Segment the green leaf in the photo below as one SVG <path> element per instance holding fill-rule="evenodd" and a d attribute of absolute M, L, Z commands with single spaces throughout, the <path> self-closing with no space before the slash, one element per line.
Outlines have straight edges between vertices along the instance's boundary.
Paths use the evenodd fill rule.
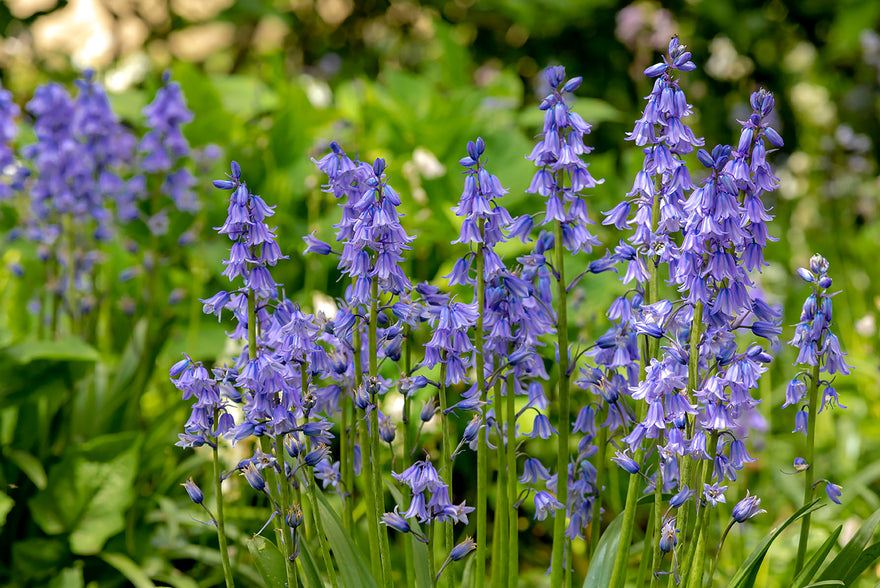
<path fill-rule="evenodd" d="M 78 560 L 75 566 L 63 569 L 49 584 L 49 588 L 84 588 L 83 567 L 82 561 Z"/>
<path fill-rule="evenodd" d="M 728 588 L 749 588 L 753 587 L 760 567 L 773 541 L 791 524 L 805 515 L 821 507 L 817 498 L 809 504 L 803 506 L 785 521 L 773 529 L 764 538 L 743 563 L 728 585 Z"/>
<path fill-rule="evenodd" d="M 859 576 L 880 557 L 880 543 L 874 543 L 863 551 L 851 568 L 844 582 L 847 586 L 852 585 Z"/>
<path fill-rule="evenodd" d="M 378 588 L 368 565 L 344 529 L 340 520 L 322 492 L 317 493 L 320 513 L 326 534 L 338 566 L 341 585 L 350 588 Z M 366 515 L 371 517 L 371 512 Z"/>
<path fill-rule="evenodd" d="M 620 539 L 623 517 L 619 515 L 611 522 L 602 534 L 595 552 L 592 558 L 583 586 L 585 588 L 603 588 L 609 585 L 616 557 L 617 546 Z"/>
<path fill-rule="evenodd" d="M 286 570 L 284 561 L 284 557 L 275 544 L 259 535 L 257 535 L 246 541 L 249 551 L 254 560 L 255 566 L 260 575 L 268 588 L 285 588 L 287 581 Z"/>
<path fill-rule="evenodd" d="M 810 558 L 799 573 L 792 582 L 792 588 L 801 588 L 805 586 L 807 582 L 812 580 L 825 560 L 828 554 L 836 543 L 837 539 L 841 532 L 843 526 L 839 526 L 823 544 Z"/>
<path fill-rule="evenodd" d="M 428 562 L 428 546 L 417 539 L 413 533 L 410 532 L 408 540 L 412 541 L 415 578 L 417 586 L 421 588 L 430 588 L 433 586 L 432 575 Z M 402 493 L 395 485 L 386 479 L 384 484 L 389 490 L 395 500 L 395 504 L 404 504 Z M 410 521 L 411 528 L 417 532 L 422 533 L 420 526 L 416 521 Z M 448 568 L 444 573 L 451 573 Z"/>
<path fill-rule="evenodd" d="M 79 338 L 70 337 L 65 339 L 53 340 L 28 341 L 14 345 L 5 349 L 5 354 L 20 364 L 27 364 L 35 360 L 68 361 L 75 361 L 94 362 L 100 359 L 99 352 Z"/>
<path fill-rule="evenodd" d="M 40 490 L 45 489 L 47 482 L 47 476 L 40 461 L 36 457 L 26 452 L 7 448 L 3 450 L 3 455 L 17 466 L 34 484 Z"/>
<path fill-rule="evenodd" d="M 156 588 L 154 584 L 146 572 L 127 556 L 119 553 L 100 553 L 98 556 L 121 573 L 135 588 Z"/>
<path fill-rule="evenodd" d="M 880 508 L 866 520 L 855 534 L 820 575 L 819 580 L 840 580 L 846 582 L 854 565 L 862 554 L 865 547 L 873 536 L 878 523 L 880 523 Z"/>
<path fill-rule="evenodd" d="M 64 458 L 50 469 L 46 488 L 28 501 L 34 521 L 49 535 L 69 533 L 70 548 L 75 554 L 88 555 L 99 553 L 107 539 L 125 528 L 125 513 L 134 500 L 134 482 L 137 471 L 140 437 L 132 432 L 99 437 L 66 454 Z"/>
<path fill-rule="evenodd" d="M 303 575 L 304 584 L 307 586 L 324 586 L 322 581 L 313 555 L 307 541 L 301 540 L 300 545 L 300 553 L 296 560 L 300 563 L 299 569 Z"/>
<path fill-rule="evenodd" d="M 9 497 L 6 493 L 0 491 L 0 529 L 2 529 L 5 524 L 6 519 L 7 515 L 14 505 L 15 504 L 13 499 Z"/>

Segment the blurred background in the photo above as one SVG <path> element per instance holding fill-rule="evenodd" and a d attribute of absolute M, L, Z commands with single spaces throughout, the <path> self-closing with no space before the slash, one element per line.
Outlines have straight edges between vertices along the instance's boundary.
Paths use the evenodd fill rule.
<path fill-rule="evenodd" d="M 490 169 L 510 191 L 506 204 L 514 215 L 536 208 L 524 192 L 535 168 L 526 159 L 543 116 L 536 108 L 547 89 L 541 73 L 547 65 L 564 65 L 569 76 L 584 76 L 573 107 L 592 125 L 591 173 L 606 180 L 590 194 L 595 220 L 630 190 L 642 154 L 624 139 L 652 87 L 641 72 L 657 60 L 674 33 L 688 46 L 698 67 L 681 81 L 695 112 L 688 122 L 708 145 L 736 142 L 751 92 L 762 86 L 776 94 L 777 128 L 786 146 L 771 156 L 782 185 L 767 203 L 775 213 L 767 267 L 758 280 L 770 300 L 786 305 L 785 337 L 789 337 L 807 291 L 793 272 L 818 251 L 829 259 L 836 288 L 835 323 L 855 372 L 835 385 L 847 410 L 820 416 L 820 470 L 844 487 L 844 508 L 817 515 L 820 530 L 846 518 L 853 524 L 880 506 L 880 396 L 877 355 L 880 302 L 880 178 L 880 2 L 815 0 L 636 2 L 549 0 L 430 1 L 278 0 L 7 0 L 0 5 L 0 80 L 23 110 L 38 86 L 53 79 L 69 87 L 85 68 L 95 69 L 123 123 L 137 130 L 166 69 L 181 86 L 195 118 L 183 131 L 193 147 L 217 146 L 223 154 L 198 175 L 202 199 L 197 238 L 183 253 L 186 262 L 168 269 L 166 321 L 139 390 L 110 404 L 134 404 L 124 420 L 104 419 L 100 428 L 62 426 L 59 407 L 36 394 L 18 397 L 10 384 L 0 397 L 15 412 L 2 411 L 3 472 L 9 501 L 0 500 L 7 517 L 0 539 L 0 581 L 16 585 L 120 585 L 135 578 L 178 586 L 210 585 L 218 570 L 211 532 L 192 522 L 190 504 L 177 484 L 206 464 L 204 457 L 172 446 L 189 410 L 164 376 L 184 350 L 208 362 L 224 355 L 226 325 L 202 316 L 199 300 L 224 287 L 221 262 L 227 244 L 210 229 L 223 223 L 227 195 L 209 187 L 237 159 L 251 188 L 277 207 L 278 243 L 291 258 L 274 272 L 291 297 L 313 306 L 318 295 L 339 295 L 342 288 L 331 265 L 303 257 L 301 236 L 313 231 L 330 242 L 339 209 L 320 190 L 321 178 L 311 160 L 325 153 L 332 139 L 363 159 L 387 158 L 390 181 L 403 196 L 406 230 L 418 238 L 409 262 L 412 279 L 441 283 L 461 251 L 451 243 L 459 229 L 450 209 L 462 191 L 458 162 L 468 140 L 484 137 Z M 53 482 L 77 472 L 76 459 L 107 465 L 109 484 L 124 457 L 131 474 L 115 481 L 124 494 L 104 540 L 90 553 L 70 541 L 84 518 L 56 524 L 30 512 L 26 499 L 36 493 L 70 506 L 51 492 Z M 801 438 L 792 436 L 794 413 L 779 411 L 795 354 L 784 345 L 762 388 L 769 431 L 753 453 L 785 457 L 778 463 L 757 463 L 750 472 L 771 516 L 779 518 L 799 501 L 798 481 L 781 474 L 796 455 Z M 37 263 L 27 247 L 10 242 L 0 251 L 4 346 L 26 340 L 34 328 L 21 311 L 31 287 L 11 268 Z M 603 311 L 623 287 L 611 276 L 599 276 L 584 286 L 585 303 L 576 318 L 585 340 L 604 332 Z M 524 581 L 540 585 L 542 568 L 527 559 L 549 560 L 548 528 L 526 516 Z M 130 319 L 110 330 L 108 373 L 123 366 L 138 325 Z M 71 446 L 108 434 L 133 448 L 129 456 L 91 447 L 89 457 L 67 458 Z M 128 317 L 140 298 L 136 284 L 113 284 L 114 313 Z M 252 507 L 241 506 L 232 532 L 246 537 L 257 528 Z M 31 414 L 45 437 L 63 428 L 65 441 L 21 439 Z M 794 533 L 771 553 L 771 561 L 788 562 L 794 549 Z M 43 367 L 78 373 L 77 361 L 53 356 Z M 29 114 L 24 114 L 18 144 L 32 142 Z M 14 212 L 0 218 L 0 228 L 8 234 L 18 222 Z M 615 231 L 596 227 L 604 243 L 617 243 Z M 70 406 L 93 411 L 72 392 Z M 739 541 L 741 551 L 758 539 L 748 534 Z M 131 259 L 111 255 L 122 270 Z M 736 567 L 736 553 L 720 569 Z"/>

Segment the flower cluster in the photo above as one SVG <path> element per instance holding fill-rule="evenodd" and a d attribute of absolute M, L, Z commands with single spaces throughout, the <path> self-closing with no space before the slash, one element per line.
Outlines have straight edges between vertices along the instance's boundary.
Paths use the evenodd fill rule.
<path fill-rule="evenodd" d="M 798 273 L 803 280 L 812 286 L 813 291 L 805 300 L 800 317 L 793 339 L 789 343 L 799 350 L 795 365 L 812 366 L 819 373 L 849 375 L 851 367 L 845 362 L 845 354 L 841 349 L 837 336 L 831 332 L 832 320 L 832 298 L 835 294 L 827 292 L 833 283 L 828 273 L 829 264 L 825 258 L 817 254 L 810 259 L 809 268 L 799 268 Z M 819 386 L 823 394 L 818 413 L 827 407 L 846 408 L 840 404 L 837 392 L 831 381 L 822 379 L 817 382 L 807 381 L 815 376 L 809 372 L 801 371 L 789 383 L 786 390 L 786 398 L 783 408 L 792 405 L 799 405 L 807 395 L 808 384 Z M 797 413 L 795 430 L 807 434 L 808 421 L 807 406 L 802 406 Z"/>
<path fill-rule="evenodd" d="M 558 221 L 562 223 L 563 245 L 568 251 L 589 253 L 600 241 L 585 228 L 591 222 L 584 199 L 580 195 L 582 190 L 593 187 L 602 182 L 593 178 L 581 156 L 593 150 L 584 144 L 583 137 L 592 129 L 581 116 L 572 110 L 566 100 L 565 94 L 573 92 L 581 85 L 582 78 L 576 77 L 565 82 L 565 71 L 562 65 L 546 69 L 545 77 L 553 91 L 541 102 L 540 109 L 545 112 L 542 137 L 536 144 L 528 158 L 541 168 L 535 173 L 527 192 L 539 194 L 547 199 L 542 224 Z M 562 182 L 567 175 L 569 181 L 567 185 Z"/>

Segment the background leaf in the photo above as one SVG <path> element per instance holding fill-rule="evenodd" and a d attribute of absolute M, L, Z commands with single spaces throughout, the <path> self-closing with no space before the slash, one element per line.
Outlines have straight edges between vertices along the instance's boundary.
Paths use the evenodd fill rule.
<path fill-rule="evenodd" d="M 589 569 L 583 584 L 583 588 L 604 588 L 609 585 L 616 557 L 616 551 L 621 531 L 623 518 L 621 514 L 616 517 L 603 532 L 595 552 L 591 560 Z"/>

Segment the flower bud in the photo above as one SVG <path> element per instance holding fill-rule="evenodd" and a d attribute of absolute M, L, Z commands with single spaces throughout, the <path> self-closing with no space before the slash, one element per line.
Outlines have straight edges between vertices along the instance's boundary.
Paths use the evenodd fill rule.
<path fill-rule="evenodd" d="M 185 489 L 192 501 L 197 504 L 202 504 L 204 499 L 204 494 L 196 484 L 191 476 L 185 483 L 181 484 Z"/>

